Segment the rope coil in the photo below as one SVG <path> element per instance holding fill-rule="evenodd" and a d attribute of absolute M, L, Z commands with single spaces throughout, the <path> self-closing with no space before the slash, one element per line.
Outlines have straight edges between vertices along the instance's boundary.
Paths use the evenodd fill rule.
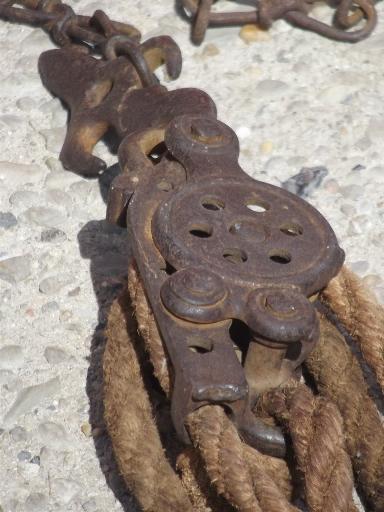
<path fill-rule="evenodd" d="M 107 342 L 104 358 L 105 388 L 105 419 L 122 475 L 144 511 L 162 511 L 233 512 L 299 512 L 293 497 L 304 499 L 310 512 L 358 512 L 352 497 L 355 474 L 357 488 L 374 512 L 384 511 L 384 429 L 374 402 L 370 397 L 358 362 L 341 334 L 325 317 L 321 316 L 321 339 L 306 364 L 317 388 L 315 394 L 305 384 L 289 383 L 283 388 L 268 392 L 259 401 L 257 414 L 271 417 L 284 428 L 291 441 L 294 457 L 293 463 L 263 455 L 242 442 L 235 427 L 220 406 L 205 406 L 189 415 L 187 427 L 193 447 L 182 447 L 172 434 L 164 437 L 164 432 L 174 431 L 168 413 L 158 415 L 158 408 L 151 404 L 146 375 L 153 372 L 167 397 L 172 387 L 171 368 L 135 265 L 129 267 L 129 297 L 123 297 L 112 306 L 107 329 Z M 334 296 L 332 282 L 323 295 L 325 301 Z M 369 343 L 369 339 L 360 336 L 360 343 Z M 149 356 L 150 368 L 143 348 Z M 383 311 L 374 303 L 377 312 Z M 360 297 L 365 297 L 360 286 Z"/>

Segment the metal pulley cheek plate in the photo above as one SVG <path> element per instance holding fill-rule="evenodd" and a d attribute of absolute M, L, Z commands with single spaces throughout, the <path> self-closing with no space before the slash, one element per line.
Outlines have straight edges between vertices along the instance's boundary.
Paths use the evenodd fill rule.
<path fill-rule="evenodd" d="M 128 206 L 127 223 L 133 245 L 133 252 L 174 371 L 172 403 L 172 417 L 179 436 L 187 443 L 188 436 L 183 425 L 189 412 L 207 403 L 219 403 L 226 406 L 245 439 L 265 452 L 282 456 L 285 441 L 279 431 L 262 423 L 251 414 L 251 406 L 258 394 L 267 387 L 278 385 L 290 378 L 312 348 L 318 337 L 318 322 L 313 306 L 308 298 L 322 288 L 338 271 L 343 261 L 343 253 L 330 226 L 315 209 L 299 198 L 274 186 L 255 181 L 245 174 L 238 165 L 238 141 L 233 131 L 213 117 L 183 115 L 176 118 L 169 124 L 164 136 L 167 153 L 155 167 L 147 162 Z M 237 355 L 231 330 L 234 321 L 241 321 L 250 334 L 249 344 L 242 357 L 244 368 Z M 125 141 L 124 165 L 126 171 L 137 166 L 140 141 L 132 136 Z"/>
<path fill-rule="evenodd" d="M 253 286 L 257 283 L 272 284 L 277 281 L 281 284 L 287 283 L 299 286 L 308 295 L 314 293 L 322 281 L 326 281 L 335 261 L 342 257 L 334 234 L 325 220 L 316 210 L 303 200 L 280 188 L 250 179 L 244 175 L 242 180 L 225 179 L 224 175 L 211 180 L 207 170 L 208 178 L 183 188 L 157 210 L 153 224 L 153 233 L 156 244 L 166 259 L 175 267 L 195 265 L 203 265 L 229 280 L 245 286 Z"/>
<path fill-rule="evenodd" d="M 232 318 L 237 318 L 253 326 L 261 324 L 251 318 L 259 313 L 250 300 L 250 293 L 260 288 L 272 290 L 278 288 L 282 290 L 279 296 L 290 295 L 292 304 L 307 320 L 308 330 L 296 314 L 297 333 L 292 339 L 309 333 L 314 322 L 312 310 L 305 297 L 313 294 L 326 285 L 343 261 L 343 252 L 339 247 L 333 231 L 320 213 L 303 200 L 280 188 L 253 180 L 242 171 L 233 157 L 237 150 L 237 142 L 233 132 L 226 126 L 212 119 L 184 117 L 175 120 L 167 130 L 166 142 L 174 156 L 182 161 L 187 173 L 187 185 L 175 192 L 172 197 L 158 207 L 152 223 L 152 235 L 157 247 L 168 263 L 183 271 L 171 277 L 162 289 L 162 300 L 172 313 L 185 319 L 204 323 Z M 276 294 L 264 311 L 278 311 L 281 306 L 274 308 L 269 304 L 277 302 Z M 280 312 L 284 322 L 289 323 L 287 315 Z M 268 328 L 259 333 L 268 337 Z M 279 336 L 275 328 L 270 336 Z M 189 311 L 185 306 L 185 302 L 190 304 Z M 288 334 L 281 335 L 286 341 Z"/>
<path fill-rule="evenodd" d="M 184 425 L 187 415 L 196 408 L 209 403 L 224 403 L 242 412 L 246 406 L 248 388 L 243 369 L 234 351 L 229 334 L 230 320 L 202 325 L 185 321 L 169 313 L 162 303 L 160 296 L 161 287 L 177 270 L 168 265 L 154 244 L 151 232 L 152 219 L 158 205 L 172 195 L 174 189 L 185 185 L 185 172 L 179 163 L 162 161 L 141 180 L 130 201 L 127 212 L 127 226 L 132 242 L 132 250 L 163 340 L 172 365 L 173 379 L 171 412 L 176 431 L 185 444 L 190 441 Z M 227 376 L 223 379 L 223 368 L 226 368 Z"/>

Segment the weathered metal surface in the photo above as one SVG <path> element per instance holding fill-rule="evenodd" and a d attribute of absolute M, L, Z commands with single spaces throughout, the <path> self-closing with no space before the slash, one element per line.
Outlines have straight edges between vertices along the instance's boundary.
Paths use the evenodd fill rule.
<path fill-rule="evenodd" d="M 373 0 L 341 0 L 337 2 L 332 25 L 328 25 L 310 16 L 310 11 L 315 2 L 314 0 L 262 0 L 254 1 L 254 6 L 248 11 L 242 10 L 231 12 L 212 11 L 213 0 L 181 0 L 182 6 L 192 21 L 192 39 L 195 44 L 200 44 L 204 39 L 206 31 L 209 26 L 223 26 L 234 25 L 257 24 L 262 28 L 267 29 L 278 19 L 283 19 L 295 26 L 310 31 L 337 41 L 356 43 L 369 36 L 377 24 L 377 14 Z M 364 19 L 364 27 L 350 31 L 349 30 L 359 24 Z"/>
<path fill-rule="evenodd" d="M 188 443 L 185 421 L 189 413 L 199 407 L 212 403 L 224 406 L 246 441 L 266 453 L 282 457 L 285 450 L 284 438 L 279 429 L 267 425 L 253 415 L 252 408 L 260 393 L 297 375 L 301 364 L 318 339 L 318 322 L 311 300 L 340 269 L 344 256 L 329 225 L 317 211 L 304 201 L 284 190 L 252 179 L 240 168 L 238 162 L 239 144 L 234 131 L 216 119 L 216 106 L 208 94 L 196 89 L 181 89 L 170 92 L 158 83 L 153 71 L 164 63 L 170 78 L 177 78 L 181 69 L 181 55 L 176 43 L 170 37 L 155 37 L 141 43 L 139 34 L 133 27 L 113 22 L 100 10 L 90 18 L 78 16 L 58 0 L 17 2 L 0 0 L 0 17 L 37 24 L 49 31 L 62 48 L 42 53 L 38 67 L 44 83 L 50 91 L 62 99 L 71 110 L 68 131 L 60 157 L 65 167 L 87 176 L 96 176 L 105 169 L 105 163 L 93 155 L 94 146 L 109 130 L 113 129 L 119 142 L 118 153 L 121 173 L 111 185 L 107 213 L 109 221 L 128 227 L 133 253 L 173 369 L 172 414 L 175 427 L 181 439 Z M 91 53 L 97 53 L 103 58 L 97 59 Z"/>
<path fill-rule="evenodd" d="M 43 82 L 50 91 L 61 98 L 68 106 L 71 114 L 66 138 L 60 157 L 65 167 L 83 175 L 96 176 L 106 168 L 105 162 L 92 155 L 93 147 L 111 128 L 120 140 L 127 134 L 153 126 L 160 128 L 164 126 L 176 115 L 190 112 L 214 110 L 213 102 L 204 92 L 193 89 L 185 89 L 168 92 L 166 88 L 141 77 L 140 73 L 144 66 L 138 66 L 127 57 L 121 56 L 109 61 L 99 60 L 79 52 L 72 48 L 44 52 L 39 59 L 39 69 Z M 181 57 L 176 45 L 168 36 L 150 39 L 138 47 L 144 59 L 148 53 L 151 58 L 146 65 L 145 77 L 154 76 L 153 71 L 165 61 L 168 71 L 173 78 L 177 78 L 181 68 Z"/>
<path fill-rule="evenodd" d="M 226 407 L 246 440 L 263 451 L 277 455 L 283 454 L 283 438 L 278 432 L 255 420 L 250 410 L 260 393 L 291 378 L 314 345 L 318 337 L 318 321 L 309 298 L 325 286 L 338 271 L 343 261 L 343 252 L 338 246 L 334 233 L 321 215 L 304 201 L 284 190 L 251 179 L 238 165 L 238 142 L 234 132 L 211 116 L 187 115 L 175 117 L 164 131 L 135 134 L 126 138 L 120 150 L 120 162 L 127 185 L 127 222 L 135 257 L 154 313 L 174 369 L 172 416 L 180 438 L 189 441 L 184 428 L 185 419 L 189 412 L 208 403 L 220 403 Z M 154 165 L 148 157 L 159 141 L 165 141 L 166 151 L 159 164 Z M 240 338 L 233 332 L 233 326 L 240 323 L 243 327 Z"/>

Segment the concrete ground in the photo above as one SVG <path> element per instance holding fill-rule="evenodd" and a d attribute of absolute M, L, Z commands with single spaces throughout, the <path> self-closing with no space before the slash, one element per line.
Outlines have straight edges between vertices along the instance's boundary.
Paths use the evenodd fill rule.
<path fill-rule="evenodd" d="M 89 181 L 64 170 L 57 158 L 65 135 L 67 115 L 59 100 L 52 97 L 42 86 L 37 70 L 38 55 L 53 45 L 41 30 L 0 22 L 0 366 L 0 512 L 90 512 L 135 510 L 134 504 L 121 486 L 101 423 L 98 357 L 107 306 L 123 285 L 127 266 L 127 240 L 124 231 L 108 226 L 104 220 L 108 177 Z M 140 1 L 138 0 L 68 1 L 80 14 L 90 14 L 97 8 L 105 9 L 113 19 L 131 22 L 146 36 L 169 34 L 179 43 L 185 60 L 182 76 L 169 87 L 194 86 L 206 90 L 217 103 L 220 118 L 235 130 L 241 142 L 241 165 L 254 177 L 280 186 L 303 168 L 321 168 L 303 194 L 329 219 L 347 255 L 347 262 L 373 289 L 384 304 L 383 266 L 384 176 L 383 152 L 384 134 L 384 70 L 382 58 L 384 47 L 384 4 L 378 4 L 379 24 L 371 38 L 355 46 L 329 41 L 278 21 L 268 34 L 259 34 L 258 41 L 248 44 L 239 37 L 239 28 L 210 30 L 205 43 L 199 49 L 190 44 L 188 23 L 176 15 L 172 0 Z M 96 151 L 112 165 L 117 159 L 100 143 Z M 330 9 L 319 5 L 315 16 L 329 20 Z M 96 426 L 92 433 L 89 421 Z"/>

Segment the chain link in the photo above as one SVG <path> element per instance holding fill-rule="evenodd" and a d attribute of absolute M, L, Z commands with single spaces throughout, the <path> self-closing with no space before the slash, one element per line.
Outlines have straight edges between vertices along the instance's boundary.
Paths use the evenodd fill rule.
<path fill-rule="evenodd" d="M 215 0 L 181 0 L 183 8 L 193 20 L 192 39 L 194 43 L 199 44 L 203 41 L 208 26 L 222 26 L 252 24 L 258 24 L 263 28 L 269 28 L 276 19 L 284 19 L 293 25 L 316 33 L 334 40 L 345 42 L 357 42 L 368 37 L 376 26 L 377 16 L 374 0 L 338 0 L 332 26 L 310 16 L 309 11 L 315 2 L 311 0 L 259 0 L 253 9 L 248 11 L 220 12 L 211 10 Z M 24 23 L 44 28 L 51 36 L 54 42 L 61 47 L 73 45 L 85 51 L 106 45 L 111 37 L 120 36 L 127 39 L 116 39 L 109 46 L 108 54 L 113 55 L 113 48 L 118 48 L 120 52 L 127 52 L 127 55 L 137 55 L 137 49 L 133 52 L 133 43 L 140 41 L 140 34 L 136 28 L 130 25 L 113 21 L 101 10 L 96 11 L 92 17 L 75 14 L 71 7 L 58 0 L 0 0 L 0 18 L 10 21 Z M 364 24 L 361 28 L 350 31 L 354 27 L 364 20 Z M 141 60 L 141 69 L 146 63 Z M 150 81 L 148 75 L 145 81 Z"/>
<path fill-rule="evenodd" d="M 208 26 L 229 26 L 234 25 L 257 24 L 264 28 L 269 28 L 276 19 L 284 19 L 293 25 L 303 29 L 311 31 L 331 39 L 343 42 L 358 42 L 368 37 L 376 26 L 377 16 L 374 0 L 340 0 L 336 6 L 333 25 L 326 24 L 310 16 L 309 12 L 314 3 L 314 0 L 259 0 L 253 9 L 248 11 L 218 12 L 212 10 L 213 0 L 181 0 L 183 8 L 193 21 L 192 34 L 192 39 L 195 44 L 202 44 Z M 364 27 L 352 31 L 348 31 L 364 20 Z"/>
<path fill-rule="evenodd" d="M 141 35 L 139 31 L 131 25 L 113 21 L 101 10 L 97 10 L 93 16 L 87 16 L 77 15 L 71 7 L 58 0 L 0 0 L 0 18 L 8 21 L 28 24 L 42 28 L 48 32 L 56 44 L 61 47 L 75 46 L 82 47 L 84 51 L 98 50 L 103 54 L 103 48 L 110 38 L 117 35 L 127 37 L 132 43 L 140 41 Z"/>
<path fill-rule="evenodd" d="M 126 56 L 134 66 L 144 86 L 153 85 L 157 81 L 145 58 L 140 44 L 141 34 L 136 28 L 129 24 L 112 21 L 104 11 L 96 10 L 93 16 L 87 16 L 77 15 L 71 7 L 60 0 L 0 0 L 0 17 L 8 21 L 23 23 L 39 27 L 47 31 L 57 46 L 76 49 L 84 53 L 98 53 L 106 60 L 113 60 L 122 55 Z"/>

